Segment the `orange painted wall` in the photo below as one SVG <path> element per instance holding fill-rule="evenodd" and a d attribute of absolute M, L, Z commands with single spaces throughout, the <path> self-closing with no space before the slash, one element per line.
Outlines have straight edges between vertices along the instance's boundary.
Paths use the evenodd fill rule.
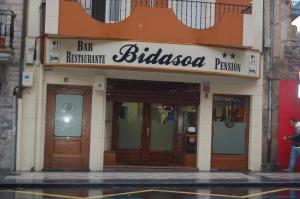
<path fill-rule="evenodd" d="M 229 46 L 234 47 L 242 47 L 243 35 L 243 16 L 239 14 L 225 14 L 221 21 L 212 28 L 203 30 L 198 30 L 190 28 L 181 23 L 181 21 L 177 19 L 172 10 L 164 8 L 155 8 L 137 7 L 129 17 L 123 21 L 115 24 L 106 24 L 96 20 L 89 16 L 79 2 L 60 0 L 59 29 L 59 36 L 64 37 L 96 39 L 109 39 L 132 40 L 151 42 L 174 43 L 202 44 L 207 45 Z"/>

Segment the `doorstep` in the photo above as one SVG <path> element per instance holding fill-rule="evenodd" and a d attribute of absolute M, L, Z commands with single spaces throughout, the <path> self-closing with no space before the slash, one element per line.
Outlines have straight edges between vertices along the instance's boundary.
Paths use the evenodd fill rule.
<path fill-rule="evenodd" d="M 198 168 L 190 167 L 170 166 L 165 166 L 147 165 L 114 165 L 112 166 L 104 166 L 104 171 L 107 172 L 199 172 L 199 170 Z"/>

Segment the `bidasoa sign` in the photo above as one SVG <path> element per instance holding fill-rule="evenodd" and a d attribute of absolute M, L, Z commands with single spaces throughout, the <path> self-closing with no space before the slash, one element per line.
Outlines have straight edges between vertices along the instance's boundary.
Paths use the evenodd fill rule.
<path fill-rule="evenodd" d="M 171 44 L 124 41 L 98 40 L 51 39 L 47 39 L 46 44 L 46 66 L 54 66 L 77 65 L 99 67 L 123 67 L 127 69 L 140 69 L 159 70 L 182 71 L 194 73 L 204 73 L 250 77 L 259 78 L 260 52 L 245 50 L 192 45 Z"/>

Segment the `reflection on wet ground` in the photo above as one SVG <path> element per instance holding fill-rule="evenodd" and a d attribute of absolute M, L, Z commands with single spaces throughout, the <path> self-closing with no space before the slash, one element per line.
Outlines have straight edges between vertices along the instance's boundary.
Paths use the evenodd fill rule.
<path fill-rule="evenodd" d="M 196 189 L 181 188 L 165 189 L 144 189 L 134 188 L 130 189 L 118 188 L 109 189 L 81 188 L 69 188 L 47 189 L 28 189 L 6 190 L 0 190 L 0 199 L 54 199 L 95 199 L 99 198 L 120 199 L 230 199 L 235 198 L 268 199 L 295 199 L 300 198 L 300 189 L 278 188 L 269 188 L 265 189 L 259 188 L 216 188 L 208 189 L 210 188 Z"/>

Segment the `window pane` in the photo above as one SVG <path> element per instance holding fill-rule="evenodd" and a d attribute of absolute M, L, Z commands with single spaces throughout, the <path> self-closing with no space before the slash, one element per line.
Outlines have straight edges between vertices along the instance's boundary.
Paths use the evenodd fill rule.
<path fill-rule="evenodd" d="M 186 133 L 196 133 L 197 129 L 196 127 L 197 125 L 197 107 L 191 106 L 184 106 L 180 108 L 183 115 L 183 132 Z"/>
<path fill-rule="evenodd" d="M 83 103 L 83 96 L 81 95 L 75 95 L 57 94 L 56 97 L 55 119 L 55 126 L 54 135 L 57 136 L 79 137 L 81 136 L 82 130 L 82 125 Z"/>
<path fill-rule="evenodd" d="M 213 154 L 235 154 L 240 155 L 244 154 L 245 150 L 246 140 L 246 132 L 245 109 L 245 98 L 233 97 L 214 96 L 213 117 Z"/>
<path fill-rule="evenodd" d="M 160 104 L 151 104 L 151 135 L 150 150 L 153 151 L 168 151 L 173 149 L 173 136 L 176 120 L 175 116 L 176 116 L 174 108 L 171 106 L 164 105 Z"/>
<path fill-rule="evenodd" d="M 122 0 L 111 0 L 110 2 L 109 17 L 110 21 L 120 21 L 120 15 L 121 3 L 120 1 Z"/>
<path fill-rule="evenodd" d="M 142 123 L 143 125 L 143 104 L 141 103 L 133 103 L 127 102 L 122 104 L 119 114 L 119 128 L 118 145 L 119 149 L 140 149 L 141 147 Z"/>
<path fill-rule="evenodd" d="M 180 108 L 183 120 L 182 131 L 183 132 L 185 136 L 184 137 L 183 145 L 185 146 L 185 152 L 188 153 L 194 154 L 196 153 L 197 139 L 197 107 L 193 106 L 182 106 Z"/>

